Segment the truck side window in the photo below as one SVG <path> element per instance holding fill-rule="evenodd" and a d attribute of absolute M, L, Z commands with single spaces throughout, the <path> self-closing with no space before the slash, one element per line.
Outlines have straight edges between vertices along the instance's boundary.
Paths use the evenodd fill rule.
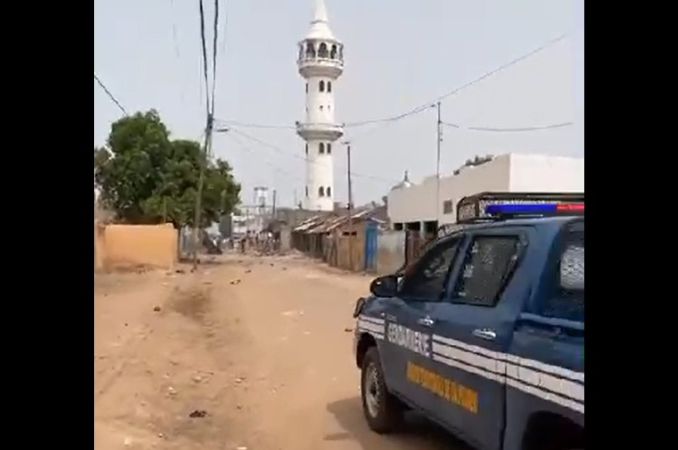
<path fill-rule="evenodd" d="M 465 257 L 459 278 L 456 283 L 452 296 L 452 302 L 492 307 L 496 305 L 499 299 L 501 291 L 506 284 L 514 269 L 519 255 L 520 239 L 516 236 L 486 236 L 474 238 Z"/>
<path fill-rule="evenodd" d="M 399 295 L 405 299 L 409 299 L 425 301 L 439 301 L 446 283 L 448 273 L 456 254 L 461 238 L 454 238 L 454 239 L 443 241 L 426 252 L 405 275 L 401 285 Z"/>
<path fill-rule="evenodd" d="M 574 321 L 584 321 L 585 264 L 585 244 L 583 231 L 574 229 L 566 231 L 557 271 L 557 288 L 555 294 L 546 304 L 544 310 L 544 315 Z"/>

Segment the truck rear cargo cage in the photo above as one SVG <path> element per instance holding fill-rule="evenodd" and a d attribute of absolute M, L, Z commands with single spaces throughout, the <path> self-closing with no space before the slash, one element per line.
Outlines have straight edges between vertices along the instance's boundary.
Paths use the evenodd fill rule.
<path fill-rule="evenodd" d="M 457 204 L 456 212 L 457 224 L 462 224 L 478 222 L 499 220 L 512 218 L 545 217 L 561 215 L 584 215 L 584 193 L 510 193 L 484 192 L 462 198 Z"/>

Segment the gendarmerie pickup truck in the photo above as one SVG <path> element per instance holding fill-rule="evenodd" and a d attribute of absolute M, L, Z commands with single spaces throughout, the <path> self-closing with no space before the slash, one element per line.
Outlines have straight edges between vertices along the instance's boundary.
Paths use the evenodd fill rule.
<path fill-rule="evenodd" d="M 417 260 L 398 273 L 377 278 L 370 284 L 371 296 L 359 299 L 353 315 L 357 320 L 354 343 L 355 362 L 361 371 L 361 393 L 364 415 L 370 428 L 379 434 L 397 431 L 405 410 L 414 409 L 480 450 L 584 450 L 584 194 L 514 194 L 484 193 L 462 199 L 457 205 L 457 225 L 441 231 L 437 239 L 426 247 Z"/>

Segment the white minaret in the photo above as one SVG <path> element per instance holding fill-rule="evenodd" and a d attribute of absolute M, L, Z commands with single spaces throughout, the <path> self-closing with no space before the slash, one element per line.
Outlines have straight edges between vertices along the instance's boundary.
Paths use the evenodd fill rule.
<path fill-rule="evenodd" d="M 328 24 L 327 11 L 324 0 L 316 0 L 315 13 L 309 32 L 299 44 L 298 67 L 300 75 L 306 80 L 306 107 L 305 122 L 297 122 L 297 133 L 306 142 L 305 151 L 307 164 L 304 208 L 309 210 L 332 211 L 334 206 L 333 155 L 337 149 L 335 143 L 343 134 L 343 126 L 335 122 L 335 104 L 334 100 L 335 82 L 343 74 L 343 44 L 335 38 Z"/>

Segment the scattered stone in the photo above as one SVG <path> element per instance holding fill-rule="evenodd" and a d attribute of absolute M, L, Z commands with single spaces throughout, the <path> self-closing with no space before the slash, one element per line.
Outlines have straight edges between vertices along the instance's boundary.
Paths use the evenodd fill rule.
<path fill-rule="evenodd" d="M 153 309 L 153 311 L 158 312 L 160 312 L 161 311 L 161 307 L 159 306 L 155 306 Z"/>
<path fill-rule="evenodd" d="M 236 450 L 247 450 L 249 449 L 245 446 L 239 446 L 234 449 Z"/>
<path fill-rule="evenodd" d="M 270 263 L 270 266 L 273 267 L 274 267 L 275 264 L 274 263 Z"/>
<path fill-rule="evenodd" d="M 158 433 L 158 437 L 162 439 L 163 437 L 164 439 L 164 434 L 162 433 Z"/>
<path fill-rule="evenodd" d="M 236 285 L 241 283 L 241 280 L 240 279 L 237 279 L 230 281 L 231 286 L 232 285 Z"/>
<path fill-rule="evenodd" d="M 168 386 L 168 394 L 172 396 L 176 395 L 177 393 L 177 392 L 174 388 L 170 386 L 169 388 Z"/>
<path fill-rule="evenodd" d="M 242 408 L 242 405 L 238 404 L 237 406 L 236 404 L 236 409 L 241 410 L 242 410 L 243 406 Z"/>
<path fill-rule="evenodd" d="M 197 375 L 193 377 L 192 376 L 192 380 L 197 383 L 200 383 L 202 381 L 202 377 L 201 377 Z"/>
<path fill-rule="evenodd" d="M 131 446 L 133 443 L 132 439 L 128 437 L 126 437 L 123 442 L 125 446 Z"/>
<path fill-rule="evenodd" d="M 207 416 L 207 412 L 204 410 L 195 410 L 189 414 L 189 417 L 194 418 L 203 418 Z"/>
<path fill-rule="evenodd" d="M 353 330 L 352 328 L 348 328 L 348 327 L 343 330 L 346 332 L 352 332 Z"/>
<path fill-rule="evenodd" d="M 180 274 L 184 274 L 185 272 L 185 270 L 181 269 L 177 269 L 176 268 L 175 273 Z"/>
<path fill-rule="evenodd" d="M 250 273 L 253 271 L 251 269 L 247 269 L 246 271 L 245 269 L 245 273 Z"/>
<path fill-rule="evenodd" d="M 239 377 L 235 379 L 235 381 L 238 385 L 239 384 L 246 380 L 245 379 L 244 377 Z"/>
<path fill-rule="evenodd" d="M 124 323 L 124 326 L 127 327 L 128 327 L 128 323 Z"/>

